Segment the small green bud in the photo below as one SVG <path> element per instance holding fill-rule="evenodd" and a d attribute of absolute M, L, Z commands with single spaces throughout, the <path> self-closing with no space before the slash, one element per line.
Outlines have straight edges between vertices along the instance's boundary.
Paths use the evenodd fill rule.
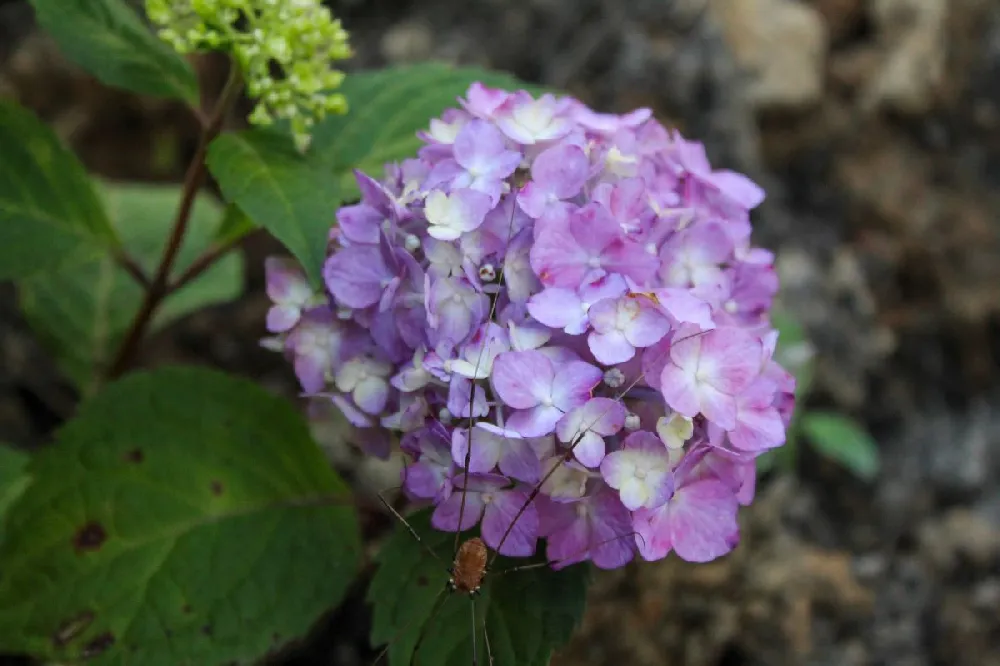
<path fill-rule="evenodd" d="M 352 54 L 348 41 L 348 34 L 320 0 L 146 0 L 147 15 L 159 28 L 159 36 L 180 53 L 219 51 L 229 53 L 239 65 L 245 79 L 247 92 L 259 102 L 249 117 L 250 124 L 265 126 L 281 118 L 290 122 L 297 144 L 301 147 L 308 144 L 310 128 L 327 114 L 341 114 L 347 112 L 347 102 L 343 95 L 332 92 L 343 83 L 344 73 L 331 67 L 333 62 L 349 58 Z"/>

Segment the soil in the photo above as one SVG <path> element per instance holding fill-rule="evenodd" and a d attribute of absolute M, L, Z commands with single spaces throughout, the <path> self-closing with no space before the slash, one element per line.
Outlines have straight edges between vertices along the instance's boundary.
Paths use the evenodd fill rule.
<path fill-rule="evenodd" d="M 358 50 L 352 68 L 433 58 L 505 69 L 527 80 L 562 87 L 602 110 L 623 111 L 642 105 L 706 144 L 713 163 L 749 173 L 768 190 L 768 199 L 755 216 L 755 241 L 779 252 L 783 306 L 803 321 L 819 354 L 811 406 L 837 410 L 863 421 L 879 442 L 883 465 L 877 480 L 866 484 L 804 449 L 795 474 L 763 478 L 757 503 L 744 512 L 744 540 L 734 554 L 708 565 L 688 565 L 673 558 L 596 576 L 583 626 L 555 664 L 801 665 L 984 666 L 1000 663 L 1000 44 L 1000 4 L 986 0 L 576 0 L 484 0 L 474 3 L 343 0 L 334 4 Z M 35 31 L 28 2 L 0 0 L 0 95 L 15 97 L 50 122 L 96 174 L 129 180 L 178 180 L 193 149 L 193 121 L 178 106 L 107 90 L 62 60 L 49 41 Z M 240 301 L 189 317 L 151 340 L 145 362 L 181 361 L 203 363 L 251 377 L 278 392 L 294 395 L 293 381 L 281 359 L 257 346 L 265 310 L 261 260 L 278 246 L 256 234 L 243 247 L 249 266 L 245 296 Z M 18 314 L 12 288 L 0 289 L 0 439 L 37 446 L 72 408 L 73 396 Z M 361 582 L 356 592 L 276 665 L 367 664 L 367 614 Z M 216 60 L 198 63 L 208 81 L 220 79 Z"/>

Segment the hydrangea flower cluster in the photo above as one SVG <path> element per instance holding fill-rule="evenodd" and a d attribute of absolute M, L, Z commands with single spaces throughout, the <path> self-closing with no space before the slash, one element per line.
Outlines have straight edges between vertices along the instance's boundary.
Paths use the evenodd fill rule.
<path fill-rule="evenodd" d="M 466 530 L 478 525 L 486 545 L 508 556 L 532 556 L 541 537 L 556 568 L 588 559 L 604 569 L 622 566 L 637 554 L 650 561 L 672 552 L 689 561 L 707 561 L 729 552 L 738 542 L 737 509 L 753 500 L 756 456 L 783 444 L 794 403 L 794 379 L 773 360 L 777 335 L 768 318 L 777 283 L 771 252 L 751 247 L 749 212 L 763 200 L 763 191 L 742 174 L 711 168 L 702 145 L 663 128 L 645 108 L 625 115 L 600 115 L 575 99 L 512 93 L 474 84 L 457 108 L 432 121 L 416 158 L 389 165 L 381 182 L 357 172 L 361 202 L 339 209 L 324 270 L 325 290 L 316 295 L 293 263 L 272 258 L 267 265 L 272 341 L 288 355 L 306 394 L 339 406 L 369 450 L 385 456 L 393 430 L 409 458 L 402 481 L 410 498 L 433 504 L 432 525 L 444 531 Z"/>
<path fill-rule="evenodd" d="M 214 50 L 230 52 L 240 65 L 251 97 L 260 100 L 248 119 L 255 125 L 268 125 L 279 119 L 289 120 L 298 142 L 305 143 L 312 124 L 329 113 L 343 114 L 348 106 L 343 95 L 330 93 L 341 85 L 345 74 L 329 66 L 331 62 L 348 58 L 351 54 L 347 33 L 320 0 L 146 0 L 147 13 L 151 21 L 161 27 L 158 35 L 180 53 Z M 280 75 L 275 79 L 275 66 L 280 69 Z"/>

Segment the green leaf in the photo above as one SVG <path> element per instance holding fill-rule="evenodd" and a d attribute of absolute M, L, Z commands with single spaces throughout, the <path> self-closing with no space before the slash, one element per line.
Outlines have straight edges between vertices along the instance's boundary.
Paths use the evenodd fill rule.
<path fill-rule="evenodd" d="M 226 208 L 225 213 L 214 240 L 220 244 L 227 244 L 236 242 L 257 228 L 257 226 L 239 207 L 234 204 L 229 204 Z"/>
<path fill-rule="evenodd" d="M 30 460 L 29 456 L 5 444 L 0 443 L 0 541 L 2 541 L 5 515 L 10 506 L 20 497 L 30 484 L 31 479 L 26 470 Z"/>
<path fill-rule="evenodd" d="M 347 504 L 346 489 L 311 438 L 306 424 L 292 406 L 249 382 L 204 369 L 172 368 L 134 374 L 108 387 L 82 407 L 77 417 L 59 432 L 56 443 L 37 454 L 28 468 L 36 480 L 8 513 L 8 535 L 0 550 L 0 646 L 60 663 L 88 659 L 88 665 L 155 666 L 245 664 L 306 631 L 323 611 L 338 604 L 358 569 L 361 545 L 356 516 Z"/>
<path fill-rule="evenodd" d="M 335 221 L 335 213 L 339 200 L 336 184 L 328 170 L 314 160 L 299 153 L 290 136 L 269 130 L 252 130 L 244 132 L 225 134 L 214 140 L 209 148 L 208 165 L 228 201 L 237 205 L 257 224 L 264 227 L 286 246 L 302 265 L 315 286 L 321 285 L 321 272 L 330 230 Z"/>
<path fill-rule="evenodd" d="M 417 665 L 430 666 L 466 666 L 472 662 L 472 615 L 474 602 L 477 626 L 476 646 L 478 663 L 498 666 L 547 665 L 551 652 L 567 642 L 581 619 L 585 604 L 588 570 L 585 565 L 574 565 L 557 573 L 546 567 L 503 574 L 503 570 L 534 561 L 498 558 L 485 580 L 480 595 L 473 603 L 466 594 L 447 592 L 448 568 L 453 558 L 454 535 L 431 529 L 427 511 L 410 517 L 409 522 L 424 542 L 439 555 L 440 561 L 433 558 L 401 524 L 378 555 L 379 566 L 369 588 L 368 599 L 375 606 L 371 640 L 376 646 L 392 642 L 389 651 L 389 666 Z M 484 625 L 492 653 L 492 663 L 487 658 Z M 440 609 L 432 615 L 435 601 L 442 590 Z"/>
<path fill-rule="evenodd" d="M 198 103 L 198 85 L 193 70 L 186 61 L 152 33 L 132 10 L 121 0 L 31 0 L 38 22 L 57 41 L 63 54 L 107 85 L 156 96 L 180 98 L 192 104 Z"/>
<path fill-rule="evenodd" d="M 0 280 L 29 276 L 97 256 L 118 242 L 83 167 L 71 152 L 64 148 L 54 133 L 31 113 L 12 102 L 0 100 L 0 237 Z"/>
<path fill-rule="evenodd" d="M 879 450 L 877 444 L 863 427 L 853 420 L 840 414 L 823 412 L 806 412 L 801 419 L 802 431 L 816 450 L 826 457 L 840 463 L 860 478 L 871 481 L 877 474 L 880 466 Z"/>
<path fill-rule="evenodd" d="M 440 115 L 446 108 L 460 108 L 456 98 L 464 97 L 470 84 L 477 81 L 490 86 L 511 90 L 524 89 L 536 94 L 545 90 L 525 83 L 508 74 L 476 68 L 457 68 L 441 63 L 428 62 L 419 64 L 352 73 L 346 78 L 340 91 L 346 96 L 351 110 L 347 115 L 327 117 L 314 128 L 309 153 L 330 166 L 338 178 L 341 201 L 348 201 L 359 195 L 352 171 L 355 167 L 378 179 L 383 175 L 383 164 L 415 156 L 422 143 L 415 133 L 427 128 L 431 119 Z"/>
<path fill-rule="evenodd" d="M 93 260 L 21 281 L 18 285 L 22 308 L 28 320 L 71 379 L 86 392 L 94 388 L 99 371 L 108 363 L 127 330 L 142 300 L 143 288 L 108 254 Z M 154 273 L 174 221 L 182 191 L 178 186 L 107 184 L 103 192 L 115 226 L 123 239 L 125 249 L 150 276 Z M 243 287 L 243 264 L 240 256 L 231 252 L 219 260 L 203 274 L 165 300 L 153 323 L 154 330 L 205 306 L 231 300 L 239 296 Z M 196 199 L 188 229 L 172 273 L 176 277 L 212 244 L 222 219 L 222 208 L 206 194 Z"/>

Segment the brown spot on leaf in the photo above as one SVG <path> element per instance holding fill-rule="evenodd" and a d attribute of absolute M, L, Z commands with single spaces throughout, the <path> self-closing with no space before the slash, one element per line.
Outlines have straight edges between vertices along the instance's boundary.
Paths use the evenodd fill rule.
<path fill-rule="evenodd" d="M 109 631 L 100 634 L 87 643 L 81 652 L 82 658 L 92 658 L 101 654 L 111 647 L 115 642 L 115 636 Z"/>
<path fill-rule="evenodd" d="M 190 604 L 184 604 L 182 607 L 182 613 L 186 614 L 190 614 L 192 612 L 192 608 Z"/>
<path fill-rule="evenodd" d="M 83 632 L 93 622 L 95 615 L 92 610 L 87 609 L 61 623 L 59 627 L 52 636 L 52 642 L 55 647 L 59 648 L 63 647 Z"/>
<path fill-rule="evenodd" d="M 140 449 L 136 448 L 126 453 L 125 456 L 126 461 L 131 463 L 135 463 L 137 464 L 143 462 L 144 458 L 144 453 Z"/>
<path fill-rule="evenodd" d="M 201 627 L 201 631 L 204 635 L 208 636 L 212 636 L 214 631 L 212 625 L 206 624 Z"/>
<path fill-rule="evenodd" d="M 211 491 L 213 495 L 218 496 L 222 494 L 224 488 L 222 483 L 216 479 L 211 482 Z"/>
<path fill-rule="evenodd" d="M 74 536 L 73 541 L 75 549 L 79 552 L 99 550 L 107 538 L 107 534 L 103 526 L 99 523 L 95 521 L 89 521 L 80 528 Z"/>
<path fill-rule="evenodd" d="M 429 581 L 427 577 L 423 575 L 420 575 L 417 580 L 417 585 L 421 587 L 426 587 L 429 583 Z"/>

